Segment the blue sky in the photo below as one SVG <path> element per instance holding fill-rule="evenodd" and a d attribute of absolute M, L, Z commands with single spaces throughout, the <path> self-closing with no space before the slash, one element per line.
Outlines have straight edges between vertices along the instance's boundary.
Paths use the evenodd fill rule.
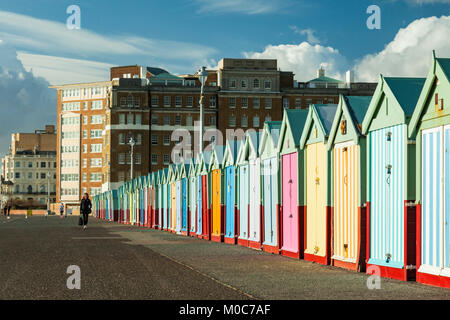
<path fill-rule="evenodd" d="M 222 57 L 277 58 L 281 69 L 294 71 L 297 80 L 304 81 L 312 78 L 322 64 L 329 75 L 342 78 L 346 70 L 354 69 L 357 81 L 376 81 L 379 74 L 401 76 L 425 76 L 433 48 L 440 57 L 450 57 L 450 0 L 167 0 L 89 1 L 43 0 L 17 0 L 0 2 L 0 96 L 0 110 L 9 120 L 0 130 L 0 155 L 9 144 L 11 132 L 33 130 L 55 120 L 56 101 L 54 91 L 47 88 L 49 84 L 56 84 L 91 81 L 107 79 L 109 66 L 135 64 L 163 67 L 176 74 L 193 73 L 202 65 L 214 68 Z M 81 8 L 81 30 L 66 29 L 67 7 L 75 4 Z M 377 4 L 381 10 L 381 30 L 369 30 L 366 25 L 368 5 Z M 25 115 L 16 119 L 17 114 Z"/>

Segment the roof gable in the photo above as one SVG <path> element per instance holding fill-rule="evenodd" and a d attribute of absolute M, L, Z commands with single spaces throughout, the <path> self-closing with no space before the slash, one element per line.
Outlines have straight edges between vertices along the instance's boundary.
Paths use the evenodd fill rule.
<path fill-rule="evenodd" d="M 264 123 L 263 131 L 261 135 L 261 138 L 259 152 L 261 158 L 274 156 L 277 152 L 278 144 L 282 122 L 283 121 L 268 121 Z"/>
<path fill-rule="evenodd" d="M 334 104 L 323 105 L 319 105 L 311 105 L 309 111 L 308 115 L 302 135 L 300 141 L 300 148 L 303 149 L 308 142 L 312 143 L 321 141 L 326 143 L 328 139 L 336 112 L 338 105 Z"/>
<path fill-rule="evenodd" d="M 277 148 L 279 153 L 282 154 L 294 152 L 298 149 L 300 145 L 300 141 L 309 112 L 308 110 L 304 109 L 285 109 L 281 126 L 279 139 Z"/>

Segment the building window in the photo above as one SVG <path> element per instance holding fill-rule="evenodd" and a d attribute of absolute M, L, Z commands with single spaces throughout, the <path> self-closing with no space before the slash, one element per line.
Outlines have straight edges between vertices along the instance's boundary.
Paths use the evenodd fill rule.
<path fill-rule="evenodd" d="M 91 144 L 90 147 L 90 152 L 93 153 L 101 153 L 102 151 L 102 144 Z"/>
<path fill-rule="evenodd" d="M 83 108 L 84 110 L 88 110 L 88 103 L 87 102 L 83 102 Z"/>
<path fill-rule="evenodd" d="M 156 135 L 152 135 L 152 145 L 157 145 L 158 143 L 158 136 Z"/>
<path fill-rule="evenodd" d="M 86 139 L 88 138 L 88 134 L 87 130 L 83 130 L 83 138 Z"/>
<path fill-rule="evenodd" d="M 164 119 L 164 125 L 170 125 L 170 116 L 164 116 L 163 121 Z"/>
<path fill-rule="evenodd" d="M 127 113 L 127 124 L 133 124 L 133 114 L 129 113 L 128 115 Z"/>
<path fill-rule="evenodd" d="M 265 101 L 265 108 L 267 109 L 271 109 L 272 107 L 272 99 L 268 98 L 266 98 Z"/>
<path fill-rule="evenodd" d="M 247 88 L 247 80 L 241 80 L 241 88 Z"/>
<path fill-rule="evenodd" d="M 260 126 L 260 120 L 259 116 L 254 116 L 253 119 L 253 127 L 259 128 Z"/>
<path fill-rule="evenodd" d="M 103 107 L 103 101 L 99 100 L 97 101 L 92 101 L 91 104 L 91 110 L 101 110 Z"/>
<path fill-rule="evenodd" d="M 236 80 L 235 79 L 231 79 L 230 82 L 230 83 L 229 87 L 232 88 L 236 88 Z"/>
<path fill-rule="evenodd" d="M 210 108 L 215 108 L 216 106 L 216 98 L 215 96 L 211 96 L 209 100 L 210 104 Z"/>
<path fill-rule="evenodd" d="M 28 174 L 28 179 L 32 179 L 32 174 L 30 171 Z"/>
<path fill-rule="evenodd" d="M 318 100 L 317 99 L 316 104 L 323 104 L 323 101 L 322 100 Z"/>
<path fill-rule="evenodd" d="M 170 162 L 170 158 L 168 154 L 164 154 L 163 157 L 163 161 L 164 165 L 168 165 Z"/>
<path fill-rule="evenodd" d="M 269 115 L 268 114 L 265 118 L 265 120 L 266 122 L 271 121 L 271 116 Z"/>
<path fill-rule="evenodd" d="M 102 158 L 93 158 L 91 159 L 90 160 L 90 164 L 91 168 L 98 168 L 102 167 Z"/>
<path fill-rule="evenodd" d="M 120 145 L 124 145 L 125 143 L 125 135 L 122 133 L 121 132 L 118 136 L 119 143 Z"/>
<path fill-rule="evenodd" d="M 134 106 L 138 108 L 140 107 L 140 98 L 138 97 L 136 97 L 134 101 Z"/>
<path fill-rule="evenodd" d="M 95 116 L 91 116 L 91 124 L 102 124 L 103 118 L 101 115 L 93 115 Z"/>
<path fill-rule="evenodd" d="M 118 163 L 121 164 L 125 164 L 125 153 L 119 153 L 118 158 Z"/>
<path fill-rule="evenodd" d="M 136 125 L 140 125 L 142 122 L 142 115 L 140 114 L 135 114 L 135 119 Z"/>
<path fill-rule="evenodd" d="M 254 79 L 253 84 L 253 88 L 259 88 L 260 86 L 260 84 L 259 79 Z"/>
<path fill-rule="evenodd" d="M 301 98 L 296 98 L 295 101 L 295 108 L 297 109 L 301 109 Z"/>
<path fill-rule="evenodd" d="M 164 107 L 170 107 L 171 103 L 171 97 L 169 96 L 164 96 Z"/>
<path fill-rule="evenodd" d="M 188 107 L 192 107 L 193 105 L 193 98 L 192 96 L 188 96 L 186 99 L 186 106 Z"/>
<path fill-rule="evenodd" d="M 42 168 L 46 168 L 46 162 L 41 162 L 40 167 Z M 19 165 L 19 167 L 20 167 L 20 166 Z"/>
<path fill-rule="evenodd" d="M 119 113 L 119 124 L 125 124 L 125 114 L 121 113 L 120 115 Z"/>
<path fill-rule="evenodd" d="M 216 117 L 214 116 L 210 116 L 210 124 L 211 126 L 215 126 L 216 124 Z"/>
<path fill-rule="evenodd" d="M 15 172 L 15 177 L 16 179 L 20 179 L 20 172 Z"/>
<path fill-rule="evenodd" d="M 157 165 L 158 163 L 158 155 L 156 154 L 152 154 L 151 157 L 151 161 L 152 165 Z"/>
<path fill-rule="evenodd" d="M 126 97 L 121 97 L 120 100 L 120 106 L 122 107 L 126 107 L 127 103 L 127 101 Z"/>
<path fill-rule="evenodd" d="M 136 153 L 134 157 L 135 157 L 135 164 L 136 164 L 140 165 L 142 162 L 142 157 L 140 153 Z"/>
<path fill-rule="evenodd" d="M 142 134 L 137 134 L 136 139 L 136 145 L 142 145 Z"/>
<path fill-rule="evenodd" d="M 236 98 L 234 97 L 230 97 L 229 100 L 229 104 L 230 108 L 235 108 L 236 106 Z"/>
<path fill-rule="evenodd" d="M 243 127 L 247 127 L 248 125 L 248 117 L 245 115 L 243 115 L 241 119 L 241 126 Z"/>
<path fill-rule="evenodd" d="M 82 183 L 83 182 L 87 182 L 87 173 L 83 173 Z"/>
<path fill-rule="evenodd" d="M 166 146 L 170 145 L 170 135 L 164 135 L 163 140 L 163 144 Z"/>
<path fill-rule="evenodd" d="M 247 107 L 248 109 L 248 98 L 241 98 L 241 104 L 242 108 L 246 109 Z"/>
<path fill-rule="evenodd" d="M 90 173 L 90 182 L 101 182 L 102 180 L 102 174 L 100 173 Z"/>
<path fill-rule="evenodd" d="M 175 106 L 177 107 L 181 107 L 182 105 L 182 97 L 180 96 L 176 96 L 175 99 Z"/>
<path fill-rule="evenodd" d="M 121 170 L 118 174 L 118 181 L 120 182 L 124 182 L 125 178 L 125 173 L 122 171 Z"/>
<path fill-rule="evenodd" d="M 41 173 L 40 176 L 41 179 L 46 179 L 46 174 L 45 173 Z"/>
<path fill-rule="evenodd" d="M 91 139 L 102 138 L 102 130 L 91 130 L 90 133 L 90 137 Z"/>
<path fill-rule="evenodd" d="M 260 99 L 258 98 L 254 98 L 253 101 L 253 108 L 258 109 L 259 109 L 260 105 Z"/>
<path fill-rule="evenodd" d="M 152 96 L 151 101 L 152 108 L 153 107 L 158 107 L 159 105 L 159 97 L 157 96 Z"/>
<path fill-rule="evenodd" d="M 177 115 L 175 117 L 175 125 L 181 125 L 181 116 Z"/>
<path fill-rule="evenodd" d="M 87 153 L 87 144 L 83 144 L 83 153 Z"/>
<path fill-rule="evenodd" d="M 264 88 L 267 89 L 271 89 L 271 82 L 272 84 L 271 80 L 265 80 L 264 83 Z"/>
<path fill-rule="evenodd" d="M 236 125 L 236 117 L 233 115 L 232 114 L 229 118 L 229 126 L 231 127 L 235 127 Z"/>
<path fill-rule="evenodd" d="M 192 126 L 193 124 L 193 117 L 189 115 L 189 116 L 186 117 L 186 126 Z"/>
<path fill-rule="evenodd" d="M 83 159 L 83 168 L 87 168 L 87 159 Z"/>
<path fill-rule="evenodd" d="M 152 116 L 152 125 L 158 125 L 158 116 Z"/>
<path fill-rule="evenodd" d="M 22 167 L 21 166 L 21 162 L 17 161 L 15 163 L 15 167 L 18 168 Z"/>
<path fill-rule="evenodd" d="M 86 125 L 88 124 L 88 116 L 83 116 L 83 124 Z"/>

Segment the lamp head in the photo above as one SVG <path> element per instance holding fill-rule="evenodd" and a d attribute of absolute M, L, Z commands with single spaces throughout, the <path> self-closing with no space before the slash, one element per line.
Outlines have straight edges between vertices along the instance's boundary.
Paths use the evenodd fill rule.
<path fill-rule="evenodd" d="M 202 86 L 204 86 L 205 85 L 208 74 L 207 70 L 206 72 L 206 67 L 203 66 L 200 70 L 198 74 L 199 81 L 201 82 Z"/>

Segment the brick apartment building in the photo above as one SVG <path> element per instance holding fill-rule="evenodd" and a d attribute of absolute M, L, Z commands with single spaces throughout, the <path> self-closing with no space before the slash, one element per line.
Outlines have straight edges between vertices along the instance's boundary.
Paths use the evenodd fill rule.
<path fill-rule="evenodd" d="M 77 205 L 84 191 L 93 194 L 116 188 L 125 181 L 130 179 L 131 160 L 129 140 L 132 136 L 136 142 L 134 149 L 134 178 L 163 168 L 174 160 L 173 153 L 183 144 L 185 157 L 193 156 L 196 150 L 199 113 L 200 84 L 197 73 L 177 76 L 163 69 L 133 65 L 110 68 L 110 81 L 54 86 L 58 93 L 58 145 L 57 200 L 72 205 Z M 338 103 L 339 94 L 352 95 L 372 95 L 377 83 L 354 83 L 352 73 L 348 72 L 345 81 L 325 77 L 325 70 L 320 68 L 316 79 L 303 83 L 297 83 L 292 72 L 279 70 L 276 59 L 226 59 L 220 60 L 217 70 L 209 70 L 205 87 L 204 108 L 205 145 L 214 140 L 218 144 L 224 143 L 228 129 L 232 130 L 262 129 L 266 120 L 282 120 L 283 108 L 306 108 L 312 103 Z M 223 134 L 223 140 L 216 136 L 212 137 L 208 129 L 216 129 Z"/>

